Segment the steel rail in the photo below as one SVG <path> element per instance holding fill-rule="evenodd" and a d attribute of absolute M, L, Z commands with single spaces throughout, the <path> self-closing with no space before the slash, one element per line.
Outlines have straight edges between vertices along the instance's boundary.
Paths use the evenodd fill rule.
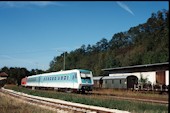
<path fill-rule="evenodd" d="M 34 96 L 15 91 L 2 88 L 0 91 L 1 92 L 17 98 L 26 101 L 38 104 L 47 106 L 57 109 L 63 109 L 65 111 L 72 111 L 78 113 L 129 113 L 128 111 L 124 111 L 115 109 L 111 109 L 102 107 L 93 106 L 81 104 L 69 102 L 61 100 L 49 98 Z"/>

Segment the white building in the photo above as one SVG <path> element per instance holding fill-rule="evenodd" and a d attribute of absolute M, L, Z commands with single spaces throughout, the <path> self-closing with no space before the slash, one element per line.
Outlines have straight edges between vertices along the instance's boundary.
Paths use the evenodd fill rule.
<path fill-rule="evenodd" d="M 148 81 L 152 84 L 159 84 L 164 85 L 162 84 L 169 85 L 169 62 L 166 62 L 164 63 L 149 64 L 143 65 L 130 66 L 114 68 L 101 69 L 104 71 L 110 75 L 108 76 L 115 76 L 130 75 L 134 75 L 138 77 L 138 81 L 139 80 L 141 79 L 141 75 L 145 80 L 146 77 Z"/>
<path fill-rule="evenodd" d="M 152 84 L 156 84 L 157 83 L 156 79 L 157 81 L 156 77 L 160 75 L 156 74 L 160 72 L 153 71 L 149 71 L 151 72 L 139 72 L 125 73 L 109 74 L 109 76 L 119 76 L 126 75 L 124 76 L 130 75 L 134 75 L 138 77 L 138 81 L 139 80 L 141 79 L 141 75 L 144 79 L 148 78 L 146 79 Z M 169 85 L 169 70 L 166 70 L 165 73 L 165 83 L 164 81 L 165 85 Z"/>

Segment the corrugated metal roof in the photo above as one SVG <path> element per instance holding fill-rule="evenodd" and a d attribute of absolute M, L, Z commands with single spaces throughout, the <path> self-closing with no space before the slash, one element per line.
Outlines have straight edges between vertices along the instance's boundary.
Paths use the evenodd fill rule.
<path fill-rule="evenodd" d="M 163 62 L 165 63 L 161 63 L 149 64 L 140 65 L 128 66 L 122 67 L 110 68 L 102 69 L 102 71 L 104 71 L 108 73 L 124 73 L 137 72 L 141 72 L 156 71 L 169 70 L 169 62 Z"/>
<path fill-rule="evenodd" d="M 111 68 L 101 69 L 104 71 L 111 70 L 122 69 L 126 69 L 139 67 L 143 67 L 156 66 L 167 64 L 169 64 L 169 62 L 164 62 L 166 63 L 159 63 L 151 64 L 139 65 L 131 66 L 119 67 L 115 68 Z"/>

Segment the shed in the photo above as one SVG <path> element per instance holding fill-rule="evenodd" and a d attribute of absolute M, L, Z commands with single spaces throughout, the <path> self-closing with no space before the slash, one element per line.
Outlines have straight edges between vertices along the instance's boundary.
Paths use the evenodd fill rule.
<path fill-rule="evenodd" d="M 122 67 L 110 68 L 102 69 L 102 71 L 103 71 L 111 76 L 115 76 L 120 75 L 118 76 L 125 75 L 134 75 L 138 77 L 140 80 L 140 75 L 143 75 L 145 79 L 146 76 L 150 82 L 151 81 L 152 84 L 162 84 L 169 85 L 169 62 L 165 62 L 163 63 L 148 64 L 140 65 L 128 66 Z"/>
<path fill-rule="evenodd" d="M 6 84 L 7 80 L 8 74 L 4 73 L 6 72 L 1 72 L 0 75 L 0 87 L 2 87 Z"/>
<path fill-rule="evenodd" d="M 7 79 L 8 76 L 9 75 L 4 72 L 0 72 L 0 80 L 5 79 Z"/>

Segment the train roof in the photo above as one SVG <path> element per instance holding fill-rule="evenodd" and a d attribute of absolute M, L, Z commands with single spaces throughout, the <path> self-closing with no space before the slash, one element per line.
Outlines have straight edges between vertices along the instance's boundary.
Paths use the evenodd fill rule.
<path fill-rule="evenodd" d="M 40 74 L 29 76 L 29 78 L 33 77 L 44 76 L 44 75 L 47 76 L 55 74 L 63 74 L 69 72 L 74 72 L 78 71 L 86 73 L 90 71 L 91 70 L 81 69 L 74 69 L 70 70 L 63 70 L 55 72 L 46 73 Z"/>
<path fill-rule="evenodd" d="M 122 75 L 122 76 L 104 76 L 104 77 L 103 76 L 93 77 L 93 80 L 100 80 L 102 78 L 102 80 L 110 80 L 110 79 L 126 79 L 128 76 L 131 76 L 131 75 Z M 103 77 L 103 78 L 102 77 Z"/>

